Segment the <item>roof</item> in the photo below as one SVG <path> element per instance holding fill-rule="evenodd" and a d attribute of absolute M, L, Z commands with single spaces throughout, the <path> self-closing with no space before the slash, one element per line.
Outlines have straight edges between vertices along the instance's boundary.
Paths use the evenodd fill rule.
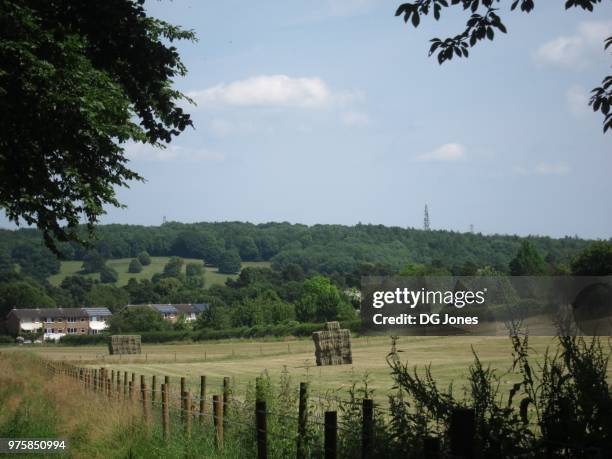
<path fill-rule="evenodd" d="M 108 308 L 104 307 L 97 307 L 95 308 L 81 308 L 86 314 L 86 315 L 90 317 L 95 316 L 99 317 L 100 316 L 111 316 L 112 314 L 110 310 Z"/>
<path fill-rule="evenodd" d="M 76 317 L 87 317 L 87 314 L 83 308 L 26 308 L 22 309 L 12 309 L 6 316 L 13 315 L 19 319 L 30 319 L 53 318 Z M 101 308 L 106 310 L 110 313 L 107 308 Z"/>
<path fill-rule="evenodd" d="M 206 303 L 202 303 L 200 304 L 194 304 L 193 306 L 196 311 L 194 312 L 198 313 L 201 313 L 205 311 L 210 309 L 210 305 Z"/>
<path fill-rule="evenodd" d="M 174 306 L 170 305 L 153 304 L 152 307 L 157 310 L 161 313 L 166 314 L 177 314 L 178 312 L 176 308 Z"/>

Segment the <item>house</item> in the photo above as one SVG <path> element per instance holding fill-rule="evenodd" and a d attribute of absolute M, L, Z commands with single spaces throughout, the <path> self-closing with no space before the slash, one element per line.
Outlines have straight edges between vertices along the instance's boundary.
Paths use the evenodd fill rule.
<path fill-rule="evenodd" d="M 129 305 L 126 307 L 147 307 L 157 311 L 162 315 L 164 319 L 173 323 L 176 322 L 179 316 L 184 316 L 187 322 L 196 320 L 198 315 L 210 307 L 208 304 L 146 304 L 142 305 Z"/>
<path fill-rule="evenodd" d="M 113 314 L 106 308 L 37 308 L 35 309 L 11 309 L 6 318 L 6 327 L 9 334 L 18 335 L 24 332 L 43 332 L 44 340 L 58 340 L 63 336 L 69 334 L 96 334 L 108 327 L 107 320 Z"/>
<path fill-rule="evenodd" d="M 97 334 L 102 331 L 109 327 L 108 322 L 112 316 L 112 314 L 109 309 L 102 307 L 98 307 L 96 308 L 81 308 L 86 314 L 88 318 L 89 334 Z"/>

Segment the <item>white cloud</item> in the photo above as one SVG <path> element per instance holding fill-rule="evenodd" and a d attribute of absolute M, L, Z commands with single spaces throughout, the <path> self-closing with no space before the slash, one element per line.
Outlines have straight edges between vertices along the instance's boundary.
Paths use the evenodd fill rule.
<path fill-rule="evenodd" d="M 173 161 L 177 160 L 194 161 L 223 161 L 225 158 L 222 153 L 216 152 L 203 148 L 194 149 L 173 145 L 169 145 L 164 148 L 157 148 L 147 144 L 131 142 L 125 145 L 126 156 L 131 160 L 158 161 Z"/>
<path fill-rule="evenodd" d="M 328 106 L 337 99 L 345 98 L 346 94 L 334 94 L 325 82 L 317 77 L 305 77 L 295 78 L 284 75 L 261 75 L 225 84 L 220 84 L 204 90 L 189 92 L 187 95 L 196 101 L 200 107 L 208 105 L 225 105 L 243 107 L 281 107 L 320 108 Z"/>
<path fill-rule="evenodd" d="M 569 111 L 573 115 L 579 117 L 583 116 L 591 111 L 588 105 L 589 99 L 589 95 L 586 89 L 579 85 L 575 85 L 566 90 L 566 99 Z"/>
<path fill-rule="evenodd" d="M 603 55 L 603 42 L 606 37 L 612 35 L 612 21 L 587 21 L 579 24 L 575 33 L 571 35 L 559 36 L 543 44 L 534 52 L 533 56 L 536 61 L 541 64 L 551 65 L 560 67 L 580 69 L 588 65 L 590 61 L 598 55 Z"/>
<path fill-rule="evenodd" d="M 366 113 L 355 111 L 349 111 L 342 114 L 342 121 L 345 125 L 350 126 L 362 127 L 370 124 L 370 119 Z"/>
<path fill-rule="evenodd" d="M 540 162 L 527 167 L 523 166 L 514 168 L 516 172 L 521 175 L 528 175 L 551 176 L 564 176 L 570 173 L 570 167 L 566 163 L 562 162 Z"/>
<path fill-rule="evenodd" d="M 423 161 L 439 161 L 444 162 L 461 160 L 465 158 L 465 148 L 462 144 L 454 143 L 449 143 L 441 146 L 434 150 L 418 156 L 416 160 Z"/>

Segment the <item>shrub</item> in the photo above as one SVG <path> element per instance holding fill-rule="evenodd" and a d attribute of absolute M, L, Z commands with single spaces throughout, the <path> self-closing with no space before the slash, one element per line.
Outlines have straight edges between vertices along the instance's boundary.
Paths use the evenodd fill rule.
<path fill-rule="evenodd" d="M 139 273 L 142 271 L 143 267 L 140 261 L 136 258 L 132 259 L 129 265 L 128 270 L 129 273 Z"/>
<path fill-rule="evenodd" d="M 147 266 L 151 264 L 151 260 L 150 256 L 147 251 L 143 251 L 139 253 L 137 257 L 138 261 L 140 262 L 142 266 Z"/>

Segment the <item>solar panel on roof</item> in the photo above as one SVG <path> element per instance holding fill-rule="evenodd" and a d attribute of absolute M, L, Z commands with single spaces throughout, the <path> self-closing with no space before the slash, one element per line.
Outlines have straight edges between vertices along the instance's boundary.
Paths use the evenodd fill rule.
<path fill-rule="evenodd" d="M 177 309 L 172 306 L 156 306 L 157 310 L 162 313 L 177 313 Z"/>

